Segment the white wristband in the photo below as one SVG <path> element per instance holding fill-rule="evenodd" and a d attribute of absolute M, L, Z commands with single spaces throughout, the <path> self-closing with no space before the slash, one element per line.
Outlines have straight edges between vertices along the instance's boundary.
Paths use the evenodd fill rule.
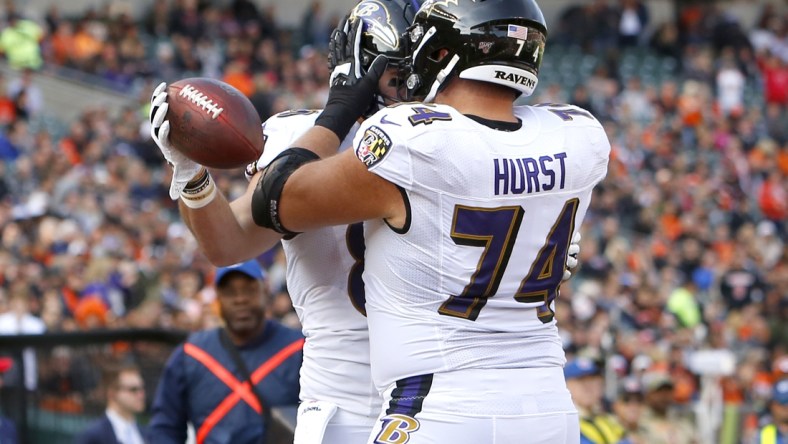
<path fill-rule="evenodd" d="M 200 184 L 198 189 L 192 190 L 186 188 L 180 193 L 180 197 L 186 206 L 192 209 L 198 209 L 206 206 L 213 201 L 216 196 L 217 192 L 216 186 L 210 175 L 206 172 L 206 178 L 204 183 Z"/>

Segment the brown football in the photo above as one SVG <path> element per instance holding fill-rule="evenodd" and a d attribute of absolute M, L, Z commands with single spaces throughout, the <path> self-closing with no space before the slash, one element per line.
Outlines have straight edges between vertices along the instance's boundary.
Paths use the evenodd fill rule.
<path fill-rule="evenodd" d="M 199 164 L 210 168 L 229 169 L 243 167 L 259 158 L 262 153 L 264 144 L 260 117 L 248 98 L 232 86 L 217 80 L 206 78 L 187 78 L 168 85 L 168 111 L 166 117 L 170 123 L 169 140 L 172 147 Z"/>

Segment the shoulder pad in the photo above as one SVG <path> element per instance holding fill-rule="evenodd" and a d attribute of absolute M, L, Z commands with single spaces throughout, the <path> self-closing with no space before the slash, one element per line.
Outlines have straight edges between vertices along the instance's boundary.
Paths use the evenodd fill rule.
<path fill-rule="evenodd" d="M 302 132 L 314 125 L 314 122 L 320 114 L 320 110 L 289 110 L 272 116 L 263 123 L 264 133 L 269 134 L 285 132 L 299 132 L 292 129 L 303 129 Z"/>
<path fill-rule="evenodd" d="M 419 102 L 408 102 L 390 106 L 379 111 L 369 119 L 369 123 L 397 133 L 403 133 L 405 137 L 422 131 L 422 129 L 441 122 L 448 122 L 455 119 L 457 111 L 447 105 L 426 104 Z"/>
<path fill-rule="evenodd" d="M 568 104 L 544 103 L 529 107 L 547 123 L 552 123 L 563 126 L 566 125 L 591 126 L 602 126 L 591 112 L 577 106 Z"/>
<path fill-rule="evenodd" d="M 289 147 L 297 139 L 312 127 L 315 121 L 320 114 L 320 110 L 290 110 L 274 115 L 264 122 L 262 126 L 264 137 L 265 145 L 263 153 L 258 161 L 258 168 L 263 168 L 280 153 Z"/>

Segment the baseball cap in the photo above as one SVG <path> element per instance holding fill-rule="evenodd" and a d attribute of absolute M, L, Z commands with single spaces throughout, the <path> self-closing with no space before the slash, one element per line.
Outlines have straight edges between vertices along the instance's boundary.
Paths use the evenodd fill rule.
<path fill-rule="evenodd" d="M 622 379 L 619 386 L 619 398 L 625 400 L 634 399 L 632 398 L 642 399 L 643 393 L 643 387 L 640 381 L 637 377 L 633 376 L 629 376 Z"/>
<path fill-rule="evenodd" d="M 773 369 L 774 378 L 779 379 L 788 375 L 788 355 L 784 355 L 774 361 L 772 369 Z"/>
<path fill-rule="evenodd" d="M 642 382 L 646 393 L 647 392 L 651 392 L 663 388 L 673 388 L 674 383 L 671 377 L 667 372 L 659 371 L 651 371 L 643 375 Z"/>
<path fill-rule="evenodd" d="M 0 373 L 4 373 L 10 370 L 13 366 L 13 361 L 11 358 L 7 357 L 0 357 Z"/>
<path fill-rule="evenodd" d="M 265 274 L 258 262 L 254 259 L 248 261 L 239 263 L 225 267 L 217 268 L 214 278 L 214 284 L 218 286 L 220 282 L 224 277 L 233 272 L 237 272 L 242 273 L 256 280 L 261 280 L 265 278 Z"/>
<path fill-rule="evenodd" d="M 600 374 L 600 370 L 593 360 L 586 358 L 577 358 L 567 363 L 564 368 L 564 375 L 567 380 Z"/>
<path fill-rule="evenodd" d="M 788 405 L 788 379 L 783 379 L 775 384 L 773 391 L 773 401 L 781 405 Z"/>

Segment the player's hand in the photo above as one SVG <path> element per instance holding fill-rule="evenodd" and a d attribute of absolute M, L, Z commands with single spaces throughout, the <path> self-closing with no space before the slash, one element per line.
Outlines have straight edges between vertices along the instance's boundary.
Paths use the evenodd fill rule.
<path fill-rule="evenodd" d="M 330 89 L 327 103 L 323 111 L 316 121 L 314 125 L 324 127 L 335 133 L 339 140 L 343 140 L 358 119 L 364 116 L 366 112 L 375 103 L 379 80 L 388 65 L 388 58 L 379 54 L 372 63 L 368 71 L 358 82 L 332 85 Z"/>
<path fill-rule="evenodd" d="M 341 142 L 358 118 L 364 117 L 375 103 L 378 90 L 378 81 L 385 71 L 388 64 L 388 59 L 382 55 L 377 56 L 370 65 L 366 73 L 362 75 L 361 57 L 359 48 L 363 24 L 362 20 L 346 20 L 341 29 L 337 28 L 332 35 L 332 47 L 330 51 L 333 66 L 328 101 L 323 111 L 314 124 L 333 131 Z"/>
<path fill-rule="evenodd" d="M 259 160 L 258 160 L 251 163 L 246 166 L 244 171 L 244 175 L 247 181 L 251 181 L 253 177 L 257 174 L 257 172 L 261 171 L 263 168 L 258 167 L 258 164 Z"/>
<path fill-rule="evenodd" d="M 179 152 L 171 146 L 168 139 L 170 126 L 169 122 L 166 118 L 168 108 L 167 97 L 167 84 L 163 81 L 154 91 L 151 98 L 151 105 L 149 117 L 151 124 L 151 137 L 159 148 L 167 162 L 173 167 L 173 174 L 169 194 L 172 200 L 178 200 L 181 192 L 187 184 L 200 173 L 203 167 Z"/>
<path fill-rule="evenodd" d="M 579 232 L 575 232 L 572 238 L 570 245 L 568 249 L 568 253 L 562 280 L 565 281 L 571 278 L 573 270 L 577 267 L 578 263 L 578 257 L 580 250 L 580 244 L 581 236 Z"/>
<path fill-rule="evenodd" d="M 362 69 L 363 63 L 360 48 L 360 44 L 362 37 L 363 27 L 363 23 L 361 19 L 356 19 L 351 23 L 350 16 L 346 16 L 332 33 L 329 44 L 328 57 L 328 65 L 331 72 L 330 81 L 330 85 L 352 85 L 359 81 L 363 76 Z"/>

